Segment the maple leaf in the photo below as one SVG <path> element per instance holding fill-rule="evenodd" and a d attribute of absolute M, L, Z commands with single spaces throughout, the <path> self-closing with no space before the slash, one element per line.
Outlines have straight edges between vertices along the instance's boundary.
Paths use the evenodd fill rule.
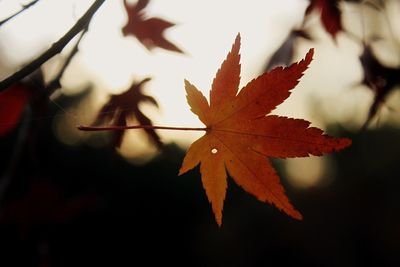
<path fill-rule="evenodd" d="M 122 29 L 124 36 L 133 35 L 149 50 L 155 47 L 159 47 L 168 50 L 180 53 L 184 52 L 164 37 L 163 34 L 165 30 L 175 25 L 168 21 L 158 18 L 146 18 L 144 12 L 145 7 L 149 4 L 150 0 L 138 0 L 136 4 L 132 5 L 128 4 L 127 0 L 124 0 L 124 4 L 126 11 L 128 15 L 128 22 Z"/>
<path fill-rule="evenodd" d="M 376 57 L 373 53 L 371 47 L 368 45 L 364 45 L 363 52 L 360 57 L 360 61 L 364 72 L 362 83 L 371 89 L 375 94 L 373 102 L 370 107 L 368 117 L 365 125 L 367 125 L 376 114 L 380 105 L 386 96 L 398 85 L 400 85 L 400 68 L 395 68 L 384 66 Z"/>
<path fill-rule="evenodd" d="M 277 66 L 288 66 L 292 61 L 292 60 L 294 53 L 294 48 L 296 41 L 300 38 L 302 38 L 308 40 L 312 40 L 311 36 L 305 31 L 303 30 L 292 30 L 282 44 L 271 57 L 266 67 L 265 66 L 265 71 L 268 71 Z"/>
<path fill-rule="evenodd" d="M 4 91 L 0 92 L 0 116 L 1 120 L 0 125 L 0 136 L 4 135 L 8 133 L 14 129 L 18 123 L 21 117 L 23 111 L 30 98 L 30 92 L 22 83 L 18 83 L 13 85 Z"/>
<path fill-rule="evenodd" d="M 267 157 L 283 158 L 292 157 L 305 157 L 311 155 L 320 155 L 342 149 L 350 145 L 351 140 L 343 138 L 335 138 L 325 135 L 322 130 L 310 126 L 310 122 L 303 120 L 271 115 L 265 116 L 290 95 L 290 90 L 294 88 L 312 60 L 313 48 L 308 52 L 305 59 L 286 68 L 279 67 L 252 80 L 238 93 L 238 88 L 240 80 L 240 35 L 238 35 L 229 54 L 218 71 L 212 85 L 210 93 L 210 104 L 201 92 L 193 85 L 185 79 L 185 87 L 187 94 L 187 100 L 192 110 L 207 127 L 206 134 L 194 142 L 190 147 L 183 161 L 179 174 L 184 173 L 200 164 L 203 186 L 219 226 L 222 222 L 222 212 L 227 186 L 227 172 L 239 186 L 262 201 L 270 203 L 294 218 L 301 219 L 302 215 L 294 208 L 285 194 L 279 178 Z"/>
<path fill-rule="evenodd" d="M 317 10 L 322 14 L 320 15 L 321 21 L 326 31 L 335 39 L 337 33 L 343 29 L 341 19 L 341 12 L 338 6 L 339 0 L 310 0 L 310 3 L 306 10 L 306 15 L 309 15 L 312 11 Z"/>
<path fill-rule="evenodd" d="M 133 82 L 130 88 L 126 92 L 119 94 L 111 95 L 110 98 L 105 105 L 101 108 L 94 124 L 99 125 L 104 123 L 119 126 L 126 126 L 128 120 L 136 120 L 141 125 L 152 125 L 152 121 L 139 109 L 139 104 L 144 103 L 149 103 L 157 107 L 158 107 L 158 103 L 153 97 L 143 94 L 143 85 L 152 79 L 146 78 L 137 83 Z M 154 129 L 146 128 L 144 130 L 150 139 L 159 149 L 163 146 L 159 136 Z M 113 132 L 113 143 L 115 147 L 120 147 L 125 130 L 117 130 Z"/>

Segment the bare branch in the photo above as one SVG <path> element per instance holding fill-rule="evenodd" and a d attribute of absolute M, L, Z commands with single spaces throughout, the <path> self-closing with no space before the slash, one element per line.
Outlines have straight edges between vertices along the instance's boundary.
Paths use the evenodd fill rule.
<path fill-rule="evenodd" d="M 46 89 L 49 95 L 53 93 L 57 89 L 61 88 L 61 83 L 60 81 L 70 63 L 76 54 L 79 50 L 79 45 L 84 36 L 88 30 L 88 24 L 87 26 L 82 32 L 79 38 L 68 56 L 65 61 L 63 65 L 56 76 L 50 81 L 46 87 Z"/>
<path fill-rule="evenodd" d="M 54 56 L 62 51 L 65 46 L 80 32 L 87 27 L 93 16 L 96 12 L 106 0 L 96 0 L 92 5 L 86 12 L 76 23 L 60 40 L 55 43 L 46 51 L 20 70 L 5 79 L 0 82 L 0 92 L 4 90 L 16 82 L 24 78 L 39 68 L 46 62 Z"/>
<path fill-rule="evenodd" d="M 1 21 L 0 22 L 0 26 L 1 26 L 12 19 L 18 15 L 22 13 L 28 9 L 33 6 L 41 0 L 35 0 L 27 4 L 22 6 L 22 9 L 9 17 Z"/>

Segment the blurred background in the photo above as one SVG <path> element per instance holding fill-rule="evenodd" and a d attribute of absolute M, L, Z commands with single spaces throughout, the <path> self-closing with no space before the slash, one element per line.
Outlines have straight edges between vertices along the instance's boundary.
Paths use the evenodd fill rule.
<path fill-rule="evenodd" d="M 326 1 L 322 0 L 252 1 L 227 0 L 181 1 L 176 0 L 126 1 L 105 1 L 95 15 L 82 39 L 77 36 L 61 53 L 45 63 L 40 71 L 21 82 L 22 89 L 13 89 L 0 93 L 0 224 L 0 266 L 48 266 L 143 265 L 228 266 L 305 265 L 312 266 L 398 266 L 400 262 L 400 206 L 398 156 L 400 149 L 399 108 L 400 22 L 398 1 Z M 224 208 L 223 226 L 218 228 L 202 187 L 198 168 L 182 176 L 177 176 L 186 149 L 201 133 L 166 131 L 148 132 L 137 130 L 114 133 L 90 133 L 78 131 L 76 125 L 136 124 L 149 121 L 155 125 L 201 127 L 200 121 L 191 113 L 186 101 L 183 80 L 188 79 L 207 95 L 216 72 L 229 50 L 238 31 L 242 36 L 241 56 L 241 86 L 276 65 L 286 65 L 301 59 L 311 46 L 315 48 L 314 60 L 289 99 L 277 108 L 273 113 L 308 120 L 332 136 L 352 138 L 354 144 L 344 151 L 320 157 L 273 160 L 291 201 L 303 215 L 304 221 L 295 221 L 271 206 L 260 202 L 230 181 Z M 95 1 L 41 0 L 26 8 L 31 1 L 0 0 L 0 21 L 25 8 L 24 12 L 0 25 L 0 78 L 4 79 L 31 61 L 63 36 Z M 147 29 L 146 19 L 158 18 L 171 23 L 161 39 L 156 28 Z M 51 91 L 48 85 L 61 73 L 60 86 Z M 123 30 L 131 19 L 142 28 Z M 10 100 L 9 94 L 26 100 Z M 73 53 L 76 43 L 80 51 Z M 72 53 L 72 61 L 64 65 Z M 165 46 L 165 39 L 174 46 Z M 18 114 L 10 121 L 10 114 Z"/>

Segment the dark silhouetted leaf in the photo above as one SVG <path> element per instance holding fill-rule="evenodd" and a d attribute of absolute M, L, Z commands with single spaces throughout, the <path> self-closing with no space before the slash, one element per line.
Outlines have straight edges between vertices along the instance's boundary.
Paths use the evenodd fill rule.
<path fill-rule="evenodd" d="M 159 47 L 168 50 L 180 53 L 184 52 L 175 45 L 166 39 L 163 35 L 165 30 L 175 25 L 175 24 L 159 18 L 146 18 L 144 10 L 147 5 L 149 4 L 150 0 L 138 0 L 136 4 L 132 5 L 127 2 L 127 0 L 124 0 L 124 4 L 126 11 L 128 15 L 128 20 L 127 24 L 123 27 L 122 31 L 124 35 L 133 35 L 149 50 L 155 47 Z"/>
<path fill-rule="evenodd" d="M 95 196 L 91 195 L 78 196 L 67 198 L 59 188 L 47 181 L 38 180 L 32 183 L 25 194 L 19 198 L 10 200 L 5 204 L 1 218 L 1 221 L 6 222 L 13 222 L 17 224 L 22 236 L 26 235 L 33 226 L 48 223 L 64 223 L 74 218 L 95 204 L 97 200 Z"/>
<path fill-rule="evenodd" d="M 299 38 L 303 38 L 308 40 L 312 40 L 312 39 L 308 33 L 302 30 L 292 30 L 289 34 L 286 39 L 282 44 L 271 57 L 267 65 L 264 70 L 264 72 L 270 70 L 274 67 L 279 66 L 287 66 L 292 62 L 294 53 L 295 45 L 295 44 L 298 39 Z"/>
<path fill-rule="evenodd" d="M 368 117 L 366 123 L 367 125 L 376 114 L 380 105 L 386 96 L 398 85 L 400 85 L 400 68 L 394 68 L 385 66 L 377 59 L 369 45 L 364 45 L 364 50 L 360 57 L 361 64 L 364 72 L 364 75 L 362 83 L 368 87 L 373 91 L 375 95 L 374 100 L 370 107 Z"/>
<path fill-rule="evenodd" d="M 159 105 L 153 97 L 143 94 L 143 85 L 151 79 L 147 78 L 138 83 L 134 82 L 126 92 L 119 94 L 111 95 L 109 100 L 101 109 L 94 124 L 97 125 L 104 124 L 116 126 L 127 126 L 127 122 L 135 120 L 139 125 L 152 125 L 152 121 L 139 109 L 139 104 L 144 103 L 149 103 L 157 107 Z M 161 149 L 162 143 L 159 136 L 154 129 L 144 129 L 144 130 L 154 145 Z M 116 147 L 120 147 L 125 130 L 117 130 L 113 132 L 113 143 Z"/>

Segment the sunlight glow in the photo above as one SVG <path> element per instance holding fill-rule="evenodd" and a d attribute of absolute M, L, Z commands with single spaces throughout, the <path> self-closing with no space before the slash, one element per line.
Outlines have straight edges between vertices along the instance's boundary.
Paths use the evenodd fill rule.
<path fill-rule="evenodd" d="M 329 165 L 329 161 L 323 157 L 318 157 L 312 156 L 308 158 L 294 158 L 285 160 L 286 174 L 288 181 L 292 186 L 303 189 L 319 186 L 324 186 L 328 185 L 331 181 L 333 169 Z"/>
<path fill-rule="evenodd" d="M 127 19 L 122 1 L 105 1 L 93 20 L 89 30 L 80 45 L 80 51 L 74 59 L 64 76 L 62 93 L 70 95 L 89 85 L 93 86 L 92 101 L 79 105 L 75 117 L 66 113 L 69 128 L 79 124 L 90 124 L 109 93 L 119 93 L 129 88 L 131 81 L 149 77 L 153 78 L 145 87 L 146 92 L 159 102 L 160 110 L 144 106 L 142 108 L 157 125 L 189 127 L 202 127 L 201 123 L 187 106 L 183 80 L 187 79 L 207 95 L 216 72 L 230 48 L 238 31 L 242 35 L 241 58 L 242 67 L 241 86 L 260 74 L 269 57 L 285 38 L 289 30 L 300 25 L 308 1 L 290 0 L 283 1 L 263 0 L 240 1 L 236 0 L 225 0 L 183 1 L 179 0 L 151 1 L 147 11 L 148 17 L 160 17 L 173 22 L 177 25 L 166 31 L 166 37 L 186 52 L 182 55 L 159 49 L 148 51 L 133 37 L 123 37 L 121 30 Z M 316 31 L 318 42 L 301 42 L 295 60 L 302 58 L 310 47 L 315 47 L 315 58 L 306 74 L 290 98 L 273 113 L 312 120 L 314 126 L 325 126 L 310 107 L 316 104 L 331 121 L 342 121 L 345 117 L 363 122 L 368 102 L 361 99 L 371 99 L 371 94 L 368 90 L 348 89 L 361 78 L 361 70 L 358 63 L 357 52 L 358 47 L 340 35 L 336 44 L 323 33 Z M 93 2 L 93 0 L 65 0 L 61 1 L 41 0 L 38 4 L 14 20 L 0 28 L 0 66 L 2 78 L 10 74 L 39 53 L 45 50 L 68 30 Z M 133 137 L 142 135 L 129 130 L 128 137 L 124 140 L 120 153 L 128 157 L 142 156 L 150 151 L 145 149 L 146 140 Z M 164 143 L 174 142 L 185 147 L 204 133 L 198 132 L 159 131 Z M 73 144 L 86 137 L 74 129 L 68 130 L 56 123 L 55 130 L 65 143 Z M 6 17 L 19 9 L 19 4 L 24 1 L 2 0 L 0 4 L 0 17 Z M 60 65 L 68 50 L 45 65 L 47 76 L 51 76 Z M 331 73 L 340 73 L 340 79 Z M 344 59 L 348 64 L 342 65 Z"/>
<path fill-rule="evenodd" d="M 292 0 L 283 5 L 273 1 L 252 1 L 250 2 L 225 0 L 217 1 L 186 1 L 171 0 L 167 1 L 152 1 L 148 8 L 148 16 L 158 16 L 178 24 L 166 32 L 166 36 L 184 50 L 186 54 L 182 55 L 158 49 L 149 52 L 133 37 L 123 37 L 120 29 L 127 20 L 121 1 L 107 1 L 95 16 L 89 32 L 81 43 L 79 55 L 75 59 L 63 81 L 65 93 L 88 81 L 94 81 L 95 88 L 102 90 L 104 94 L 121 92 L 127 89 L 133 77 L 139 79 L 149 76 L 153 78 L 146 88 L 148 93 L 154 96 L 160 104 L 160 112 L 154 112 L 154 123 L 165 125 L 201 127 L 201 124 L 195 115 L 191 113 L 186 102 L 183 80 L 188 79 L 207 95 L 215 74 L 230 48 L 238 31 L 242 36 L 242 86 L 252 78 L 258 75 L 268 56 L 285 36 L 285 32 L 294 25 L 300 23 L 307 1 Z M 17 52 L 8 54 L 6 59 L 14 68 L 27 61 L 62 35 L 92 2 L 75 0 L 61 1 L 42 0 L 38 5 L 4 29 L 2 35 L 7 41 L 0 44 L 5 51 L 12 44 Z M 188 145 L 193 139 L 199 137 L 198 133 L 191 134 L 186 132 L 160 132 L 165 141 Z M 2 1 L 2 9 L 19 9 L 15 5 L 15 1 Z"/>

